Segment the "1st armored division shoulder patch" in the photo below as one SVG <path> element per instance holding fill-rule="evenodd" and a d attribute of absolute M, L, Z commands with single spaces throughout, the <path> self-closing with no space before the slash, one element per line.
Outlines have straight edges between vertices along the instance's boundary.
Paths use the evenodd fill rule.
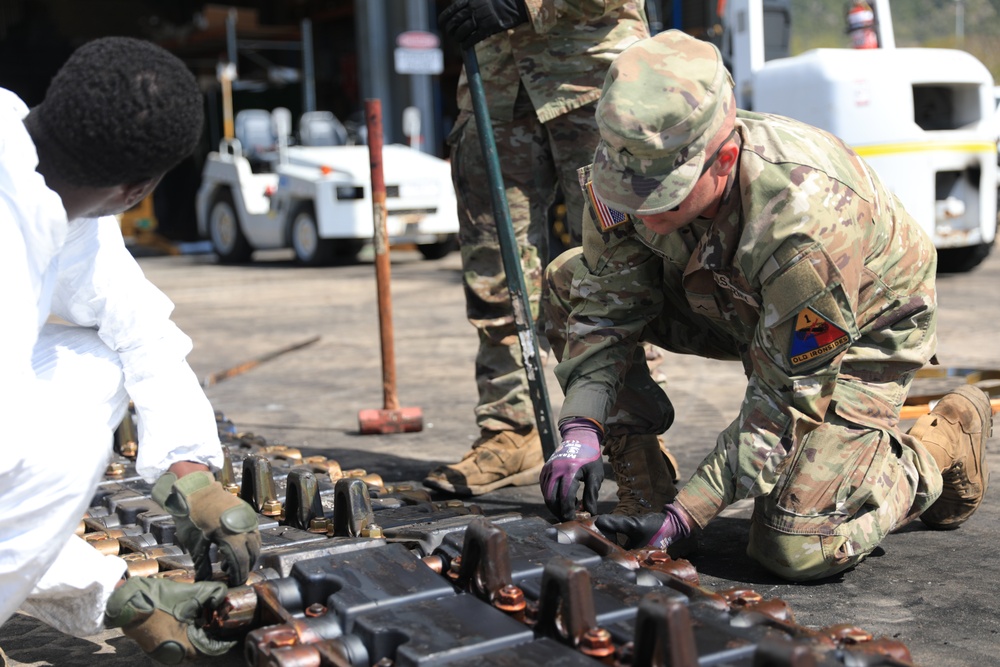
<path fill-rule="evenodd" d="M 588 180 L 584 186 L 589 198 L 595 213 L 600 231 L 604 232 L 620 225 L 627 221 L 628 217 L 625 213 L 610 208 L 595 194 L 593 186 L 593 182 Z"/>
<path fill-rule="evenodd" d="M 793 331 L 789 354 L 789 359 L 793 365 L 798 365 L 825 355 L 849 343 L 851 338 L 844 330 L 833 324 L 810 308 L 804 308 L 798 313 Z"/>

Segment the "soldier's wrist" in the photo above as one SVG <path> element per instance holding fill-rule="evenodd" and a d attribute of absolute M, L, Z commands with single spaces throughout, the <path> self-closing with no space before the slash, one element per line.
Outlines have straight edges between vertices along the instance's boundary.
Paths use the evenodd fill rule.
<path fill-rule="evenodd" d="M 187 475 L 194 472 L 209 472 L 210 468 L 206 465 L 202 463 L 190 461 L 179 461 L 174 463 L 168 468 L 168 472 L 175 474 L 178 478 L 182 478 Z"/>

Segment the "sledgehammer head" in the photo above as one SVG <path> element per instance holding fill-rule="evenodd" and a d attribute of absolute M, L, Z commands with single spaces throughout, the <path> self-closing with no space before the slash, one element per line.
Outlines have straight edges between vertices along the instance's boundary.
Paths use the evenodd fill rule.
<path fill-rule="evenodd" d="M 403 407 L 396 409 L 372 409 L 360 410 L 358 414 L 360 434 L 386 434 L 421 431 L 423 426 L 422 419 L 422 410 L 418 407 Z"/>

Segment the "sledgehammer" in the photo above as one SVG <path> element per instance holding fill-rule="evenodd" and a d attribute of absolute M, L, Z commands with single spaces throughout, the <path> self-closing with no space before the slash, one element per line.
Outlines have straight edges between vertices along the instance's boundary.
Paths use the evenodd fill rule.
<path fill-rule="evenodd" d="M 385 434 L 422 431 L 422 410 L 418 407 L 400 407 L 396 391 L 396 382 L 390 286 L 390 264 L 388 236 L 386 226 L 386 189 L 383 170 L 382 153 L 383 139 L 381 103 L 378 99 L 365 100 L 365 110 L 369 147 L 374 224 L 373 241 L 374 247 L 382 361 L 384 408 L 361 410 L 358 414 L 360 434 Z"/>

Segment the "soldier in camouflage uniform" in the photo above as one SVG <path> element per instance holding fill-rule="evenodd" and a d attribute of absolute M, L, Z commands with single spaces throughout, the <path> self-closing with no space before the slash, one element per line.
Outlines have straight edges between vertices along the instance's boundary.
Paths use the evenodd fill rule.
<path fill-rule="evenodd" d="M 563 443 L 540 474 L 548 507 L 565 518 L 575 510 L 575 485 L 592 486 L 593 450 L 604 435 L 658 431 L 673 415 L 665 395 L 654 388 L 636 350 L 639 341 L 651 341 L 671 351 L 742 361 L 749 382 L 739 416 L 720 434 L 716 446 L 662 512 L 633 517 L 599 516 L 596 527 L 632 546 L 677 547 L 730 504 L 745 497 L 755 499 L 747 554 L 776 574 L 797 581 L 827 576 L 857 564 L 891 531 L 918 516 L 933 528 L 955 528 L 977 509 L 989 481 L 983 446 L 993 427 L 989 399 L 980 389 L 967 385 L 947 395 L 906 434 L 899 429 L 899 411 L 916 370 L 931 361 L 936 342 L 935 248 L 863 159 L 832 135 L 791 119 L 736 110 L 730 78 L 715 47 L 673 30 L 630 46 L 611 66 L 596 113 L 602 138 L 592 165 L 580 170 L 582 189 L 590 199 L 583 225 L 583 247 L 564 253 L 547 268 L 549 337 L 562 362 L 555 369 L 566 394 L 560 421 Z"/>
<path fill-rule="evenodd" d="M 440 17 L 441 28 L 467 48 L 475 46 L 496 141 L 501 170 L 533 317 L 537 320 L 543 267 L 548 258 L 548 212 L 561 185 L 565 198 L 573 246 L 579 244 L 584 199 L 577 185 L 577 169 L 591 162 L 599 137 L 593 111 L 609 65 L 622 49 L 649 35 L 640 2 L 568 0 L 557 7 L 544 0 L 457 0 Z M 536 484 L 543 458 L 494 222 L 485 160 L 482 153 L 464 71 L 457 91 L 460 114 L 449 138 L 454 182 L 459 204 L 461 256 L 468 317 L 479 333 L 480 344 L 475 367 L 479 398 L 475 413 L 482 434 L 460 462 L 434 469 L 423 482 L 430 487 L 463 495 L 478 495 L 506 485 Z M 616 443 L 619 451 L 628 445 L 636 456 L 650 457 L 650 463 L 640 468 L 654 472 L 632 482 L 622 479 L 622 493 L 636 509 L 643 498 L 658 505 L 663 495 L 673 496 L 673 483 L 662 481 L 667 463 L 654 437 Z"/>

